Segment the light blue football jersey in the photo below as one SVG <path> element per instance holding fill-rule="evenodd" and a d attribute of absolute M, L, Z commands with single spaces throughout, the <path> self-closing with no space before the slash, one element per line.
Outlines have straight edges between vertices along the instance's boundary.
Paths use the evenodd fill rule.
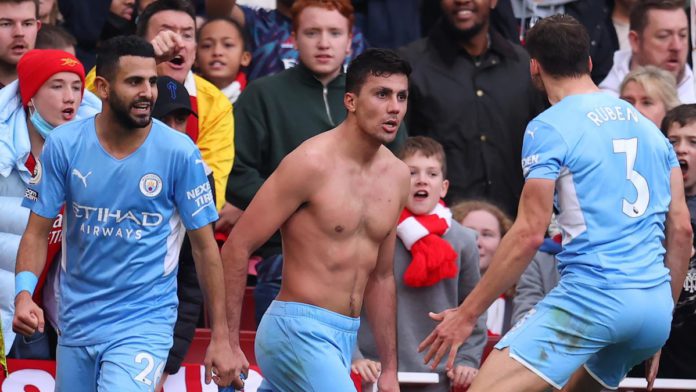
<path fill-rule="evenodd" d="M 671 198 L 670 185 L 670 170 L 678 165 L 675 154 L 670 144 L 657 127 L 628 103 L 603 93 L 594 93 L 568 96 L 532 120 L 525 131 L 523 146 L 522 165 L 526 179 L 555 179 L 555 204 L 563 237 L 563 251 L 557 255 L 562 278 L 599 287 L 626 288 L 652 287 L 670 279 L 668 270 L 664 265 L 664 222 Z"/>
<path fill-rule="evenodd" d="M 142 145 L 130 155 L 122 159 L 116 159 L 105 151 L 96 136 L 95 117 L 72 122 L 55 129 L 47 139 L 40 159 L 41 167 L 38 182 L 27 189 L 24 205 L 40 216 L 53 219 L 65 202 L 59 309 L 60 344 L 74 346 L 93 345 L 141 331 L 172 333 L 177 307 L 176 280 L 179 252 L 186 230 L 198 229 L 216 220 L 217 216 L 210 187 L 198 149 L 187 136 L 172 130 L 156 119 Z"/>

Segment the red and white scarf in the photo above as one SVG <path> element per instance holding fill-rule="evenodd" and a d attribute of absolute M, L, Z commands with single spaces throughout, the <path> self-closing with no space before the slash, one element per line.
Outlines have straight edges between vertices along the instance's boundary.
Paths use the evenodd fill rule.
<path fill-rule="evenodd" d="M 443 279 L 454 278 L 458 269 L 456 263 L 457 254 L 449 243 L 441 237 L 451 228 L 452 213 L 441 200 L 429 215 L 415 215 L 406 208 L 402 211 L 397 228 L 397 235 L 404 245 L 411 253 L 412 259 L 404 274 L 404 281 L 406 285 L 413 287 L 424 287 L 433 285 Z"/>

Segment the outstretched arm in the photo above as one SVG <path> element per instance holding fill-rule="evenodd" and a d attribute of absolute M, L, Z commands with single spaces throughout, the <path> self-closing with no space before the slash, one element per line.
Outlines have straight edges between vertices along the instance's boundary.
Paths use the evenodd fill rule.
<path fill-rule="evenodd" d="M 45 264 L 49 233 L 53 224 L 53 219 L 46 218 L 31 212 L 28 223 L 19 245 L 15 270 L 17 275 L 26 271 L 36 277 L 42 273 Z M 15 298 L 15 312 L 13 322 L 13 331 L 28 337 L 37 331 L 44 332 L 44 319 L 42 310 L 33 300 L 30 291 L 21 291 Z"/>
<path fill-rule="evenodd" d="M 471 293 L 456 310 L 447 310 L 439 314 L 430 314 L 435 320 L 443 320 L 428 337 L 419 345 L 419 351 L 429 350 L 424 358 L 426 364 L 433 360 L 432 366 L 433 370 L 445 355 L 449 354 L 446 369 L 452 369 L 458 348 L 471 334 L 478 318 L 500 294 L 517 281 L 530 262 L 536 251 L 543 241 L 544 234 L 549 223 L 552 211 L 555 181 L 545 179 L 531 179 L 526 182 L 522 192 L 517 219 L 500 244 L 486 273 Z"/>
<path fill-rule="evenodd" d="M 236 5 L 236 0 L 205 0 L 205 5 L 207 14 L 211 17 L 231 17 L 235 20 L 239 22 L 244 27 L 244 14 L 238 5 Z"/>

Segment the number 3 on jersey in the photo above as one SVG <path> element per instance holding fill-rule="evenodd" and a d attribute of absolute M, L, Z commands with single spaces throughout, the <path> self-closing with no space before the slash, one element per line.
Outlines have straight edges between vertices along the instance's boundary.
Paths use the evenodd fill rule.
<path fill-rule="evenodd" d="M 647 209 L 649 201 L 649 189 L 646 179 L 640 174 L 634 170 L 634 166 L 637 152 L 637 138 L 632 138 L 628 139 L 613 139 L 613 152 L 619 154 L 626 154 L 626 179 L 630 181 L 637 191 L 637 196 L 633 204 L 624 198 L 622 201 L 622 212 L 628 216 L 635 218 L 643 215 Z"/>

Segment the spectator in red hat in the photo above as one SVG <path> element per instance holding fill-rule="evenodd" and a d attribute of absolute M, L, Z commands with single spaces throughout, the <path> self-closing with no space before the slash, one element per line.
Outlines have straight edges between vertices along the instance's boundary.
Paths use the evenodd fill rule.
<path fill-rule="evenodd" d="M 83 94 L 85 73 L 82 64 L 71 54 L 58 50 L 30 50 L 17 63 L 18 79 L 0 91 L 0 172 L 0 225 L 3 229 L 0 234 L 0 311 L 6 349 L 12 357 L 50 359 L 54 346 L 49 345 L 51 332 L 46 332 L 27 338 L 15 340 L 11 324 L 14 311 L 14 270 L 20 237 L 26 225 L 29 211 L 20 205 L 27 185 L 41 177 L 41 164 L 37 160 L 46 138 L 54 128 L 76 118 Z M 61 219 L 59 215 L 49 238 L 49 245 L 46 268 L 42 274 L 40 282 L 44 281 L 48 268 L 60 249 Z M 35 300 L 40 303 L 42 290 L 36 290 Z"/>

